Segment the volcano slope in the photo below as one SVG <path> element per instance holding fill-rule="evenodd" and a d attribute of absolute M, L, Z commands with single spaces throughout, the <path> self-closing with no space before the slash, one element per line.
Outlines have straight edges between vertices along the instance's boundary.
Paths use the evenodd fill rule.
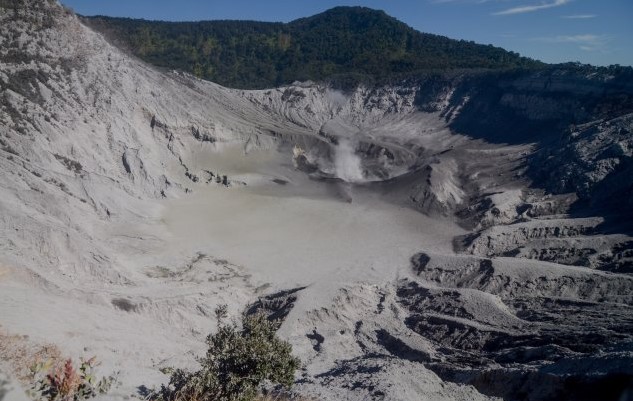
<path fill-rule="evenodd" d="M 284 319 L 278 334 L 290 342 L 303 364 L 294 390 L 324 400 L 412 400 L 618 400 L 628 396 L 633 372 L 633 240 L 630 236 L 632 131 L 631 81 L 605 72 L 560 67 L 531 72 L 436 75 L 382 87 L 361 87 L 345 93 L 314 82 L 258 92 L 229 89 L 179 73 L 164 73 L 124 54 L 53 1 L 0 2 L 0 101 L 0 322 L 3 332 L 25 336 L 30 348 L 51 342 L 68 356 L 99 356 L 102 372 L 119 371 L 121 384 L 108 397 L 118 400 L 167 381 L 163 367 L 195 367 L 195 356 L 204 353 L 204 337 L 214 330 L 213 309 L 226 303 L 233 318 L 259 310 Z M 10 375 L 21 376 L 19 361 L 2 354 L 2 366 Z"/>

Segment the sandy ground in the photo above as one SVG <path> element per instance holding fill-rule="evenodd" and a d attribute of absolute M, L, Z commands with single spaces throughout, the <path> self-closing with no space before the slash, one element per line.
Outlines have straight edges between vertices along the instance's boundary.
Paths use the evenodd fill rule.
<path fill-rule="evenodd" d="M 257 280 L 274 282 L 278 286 L 296 286 L 314 284 L 327 284 L 356 281 L 361 277 L 365 280 L 378 282 L 393 278 L 398 266 L 407 266 L 410 255 L 421 249 L 437 252 L 450 250 L 451 238 L 462 231 L 451 223 L 434 220 L 407 208 L 395 206 L 360 193 L 353 193 L 353 202 L 347 202 L 336 194 L 336 185 L 319 184 L 322 198 L 304 196 L 301 186 L 295 188 L 292 182 L 281 188 L 259 188 L 213 189 L 202 191 L 193 196 L 168 204 L 164 216 L 165 222 L 174 239 L 169 242 L 168 254 L 180 250 L 207 252 L 247 267 Z"/>
<path fill-rule="evenodd" d="M 266 292 L 309 286 L 306 309 L 329 301 L 341 287 L 359 282 L 379 284 L 396 280 L 401 269 L 408 268 L 410 256 L 420 251 L 453 254 L 451 239 L 466 232 L 449 219 L 434 219 L 407 207 L 384 201 L 368 187 L 358 187 L 342 182 L 326 182 L 310 179 L 287 162 L 287 156 L 274 151 L 258 151 L 247 154 L 234 148 L 206 155 L 211 161 L 203 161 L 200 166 L 224 172 L 233 179 L 247 184 L 230 187 L 216 186 L 198 190 L 193 195 L 163 202 L 163 209 L 157 224 L 164 223 L 165 232 L 156 234 L 165 238 L 162 252 L 151 256 L 157 260 L 168 260 L 176 255 L 188 256 L 202 253 L 243 267 L 255 287 L 266 286 Z M 274 179 L 283 180 L 284 184 L 274 183 Z"/>

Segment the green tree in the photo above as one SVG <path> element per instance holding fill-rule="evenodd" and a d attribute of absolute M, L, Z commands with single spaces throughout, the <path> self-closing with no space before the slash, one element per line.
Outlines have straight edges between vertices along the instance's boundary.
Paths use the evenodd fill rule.
<path fill-rule="evenodd" d="M 424 71 L 443 69 L 482 68 L 487 69 L 540 68 L 544 64 L 496 47 L 419 32 L 381 11 L 360 7 L 337 7 L 320 14 L 286 23 L 272 23 L 249 21 L 164 22 L 104 17 L 91 17 L 84 19 L 94 27 L 114 37 L 142 59 L 162 67 L 183 70 L 225 86 L 249 89 L 272 87 L 298 80 L 326 80 L 341 74 L 369 77 L 373 80 L 380 81 L 419 74 Z"/>
<path fill-rule="evenodd" d="M 199 360 L 201 367 L 198 371 L 191 372 L 180 369 L 172 370 L 169 385 L 163 387 L 150 398 L 159 401 L 251 401 L 256 397 L 262 384 L 266 381 L 290 387 L 294 380 L 294 374 L 300 363 L 298 359 L 292 356 L 292 346 L 276 336 L 277 323 L 269 321 L 263 314 L 243 317 L 242 327 L 238 328 L 235 324 L 223 324 L 222 320 L 226 310 L 217 309 L 216 313 L 219 321 L 219 328 L 217 333 L 208 336 L 206 342 L 209 347 L 205 357 Z"/>

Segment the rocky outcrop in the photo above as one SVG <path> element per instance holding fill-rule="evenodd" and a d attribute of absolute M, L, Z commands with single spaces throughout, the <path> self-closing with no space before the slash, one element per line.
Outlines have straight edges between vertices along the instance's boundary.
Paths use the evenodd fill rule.
<path fill-rule="evenodd" d="M 424 266 L 420 265 L 418 256 L 412 259 L 412 268 L 418 277 L 435 283 L 432 287 L 415 280 L 402 280 L 397 291 L 398 301 L 409 313 L 405 321 L 410 329 L 434 344 L 436 355 L 424 364 L 446 380 L 474 385 L 481 393 L 516 400 L 546 400 L 565 399 L 592 400 L 599 392 L 605 399 L 616 400 L 629 389 L 631 350 L 633 322 L 631 318 L 631 298 L 629 292 L 633 283 L 630 277 L 599 274 L 586 275 L 580 271 L 566 272 L 559 267 L 543 266 L 534 271 L 534 264 L 521 272 L 521 280 L 512 279 L 518 266 L 505 268 L 505 261 L 481 259 L 436 260 L 426 255 Z"/>
<path fill-rule="evenodd" d="M 633 183 L 631 179 L 633 175 L 633 114 L 603 119 L 580 125 L 573 125 L 564 133 L 563 137 L 550 147 L 546 147 L 532 157 L 530 169 L 536 180 L 545 188 L 554 193 L 575 192 L 583 202 L 594 209 L 624 213 L 629 219 L 632 208 Z"/>
<path fill-rule="evenodd" d="M 466 250 L 474 255 L 490 256 L 501 255 L 509 252 L 534 240 L 543 239 L 576 237 L 595 233 L 596 226 L 602 222 L 600 219 L 590 218 L 586 219 L 560 219 L 536 220 L 505 225 L 494 226 L 475 235 L 470 235 L 464 239 Z"/>
<path fill-rule="evenodd" d="M 249 306 L 246 311 L 247 315 L 262 313 L 266 315 L 269 320 L 277 322 L 281 324 L 293 308 L 299 292 L 306 288 L 297 288 L 278 292 L 261 297 L 254 303 Z"/>

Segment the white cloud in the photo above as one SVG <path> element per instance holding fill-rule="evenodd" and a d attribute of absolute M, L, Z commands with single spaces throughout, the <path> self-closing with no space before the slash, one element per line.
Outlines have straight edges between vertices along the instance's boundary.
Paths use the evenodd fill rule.
<path fill-rule="evenodd" d="M 608 44 L 613 38 L 609 35 L 581 34 L 579 35 L 561 35 L 553 37 L 548 37 L 534 38 L 533 40 L 550 43 L 566 43 L 577 44 L 581 50 L 588 51 L 605 51 Z"/>
<path fill-rule="evenodd" d="M 551 2 L 534 5 L 520 6 L 493 13 L 493 15 L 510 15 L 519 14 L 537 11 L 550 8 L 562 6 L 566 4 L 571 2 L 573 0 L 555 0 Z"/>
<path fill-rule="evenodd" d="M 562 18 L 567 19 L 590 19 L 595 18 L 598 16 L 594 14 L 582 14 L 580 15 L 572 15 L 562 16 Z"/>
<path fill-rule="evenodd" d="M 503 2 L 512 1 L 510 0 L 428 0 L 429 3 L 436 4 L 460 3 L 472 3 L 481 4 L 493 2 Z"/>

